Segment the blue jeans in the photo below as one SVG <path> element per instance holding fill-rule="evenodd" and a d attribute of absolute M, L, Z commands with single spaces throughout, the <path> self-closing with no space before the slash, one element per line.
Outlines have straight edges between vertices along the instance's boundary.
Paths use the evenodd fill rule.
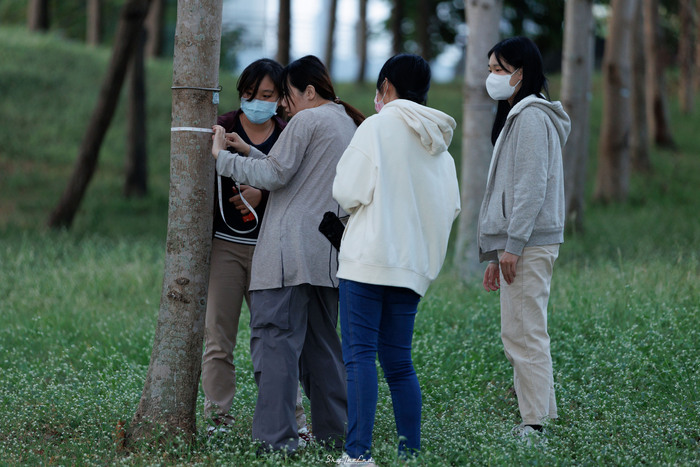
<path fill-rule="evenodd" d="M 420 431 L 422 402 L 420 386 L 412 363 L 411 348 L 415 318 L 420 296 L 410 289 L 368 284 L 341 279 L 339 288 L 340 312 L 343 357 L 347 374 L 348 406 L 348 431 L 344 448 L 350 457 L 368 459 L 371 455 L 372 432 L 374 424 L 378 393 L 377 373 L 375 359 L 377 354 L 391 392 L 397 432 L 399 439 L 399 455 L 416 454 L 420 449 Z"/>

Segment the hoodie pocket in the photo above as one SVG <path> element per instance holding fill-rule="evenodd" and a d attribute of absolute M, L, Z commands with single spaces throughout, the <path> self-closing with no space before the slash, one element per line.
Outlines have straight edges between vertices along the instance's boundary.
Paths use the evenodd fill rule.
<path fill-rule="evenodd" d="M 486 207 L 486 211 L 482 221 L 481 232 L 485 234 L 494 235 L 505 233 L 507 226 L 507 220 L 505 214 L 505 193 L 501 193 L 501 197 L 495 194 L 489 201 Z"/>

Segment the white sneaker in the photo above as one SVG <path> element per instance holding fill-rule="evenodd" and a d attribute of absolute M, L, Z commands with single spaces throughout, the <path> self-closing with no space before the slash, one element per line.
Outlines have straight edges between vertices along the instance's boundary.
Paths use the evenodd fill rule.
<path fill-rule="evenodd" d="M 306 447 L 315 443 L 315 439 L 311 431 L 308 426 L 304 426 L 298 430 L 298 436 L 299 438 L 298 443 L 298 447 L 302 449 Z"/>
<path fill-rule="evenodd" d="M 229 430 L 228 426 L 224 424 L 222 424 L 217 426 L 211 425 L 210 424 L 207 428 L 207 435 L 210 436 L 214 435 L 216 433 L 227 433 Z"/>
<path fill-rule="evenodd" d="M 546 443 L 546 439 L 544 431 L 540 431 L 536 430 L 531 426 L 527 425 L 521 423 L 521 424 L 515 427 L 512 431 L 513 436 L 524 442 L 527 446 L 531 446 L 533 444 L 542 444 Z"/>
<path fill-rule="evenodd" d="M 342 467 L 377 467 L 377 465 L 372 457 L 368 459 L 358 458 L 351 458 L 347 453 L 343 453 L 343 454 L 337 464 Z"/>

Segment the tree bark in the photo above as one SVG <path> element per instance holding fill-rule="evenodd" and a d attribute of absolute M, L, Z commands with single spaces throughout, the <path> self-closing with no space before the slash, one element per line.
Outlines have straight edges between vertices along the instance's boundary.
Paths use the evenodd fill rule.
<path fill-rule="evenodd" d="M 147 15 L 145 22 L 147 33 L 146 37 L 145 56 L 151 58 L 160 56 L 162 52 L 162 35 L 164 7 L 164 0 L 151 0 L 151 6 Z"/>
<path fill-rule="evenodd" d="M 631 109 L 630 102 L 631 84 L 630 80 L 631 68 L 631 58 L 632 25 L 635 15 L 636 0 L 613 0 L 609 31 L 606 41 L 603 62 L 603 112 L 598 150 L 599 157 L 594 198 L 601 202 L 624 201 L 628 195 L 629 185 L 629 145 L 631 121 L 630 113 Z"/>
<path fill-rule="evenodd" d="M 290 0 L 280 0 L 279 4 L 278 27 L 278 43 L 276 60 L 285 67 L 290 61 L 291 33 L 291 9 Z"/>
<path fill-rule="evenodd" d="M 49 217 L 48 226 L 52 228 L 69 228 L 72 222 L 89 183 L 96 168 L 100 148 L 105 134 L 110 124 L 117 106 L 120 92 L 125 76 L 129 61 L 140 39 L 140 32 L 151 0 L 128 0 L 121 9 L 119 22 L 110 63 L 101 87 L 97 103 L 89 122 L 82 142 L 72 176 L 56 207 Z"/>
<path fill-rule="evenodd" d="M 392 12 L 392 21 L 391 25 L 393 40 L 392 45 L 394 54 L 400 54 L 403 50 L 403 42 L 404 42 L 402 26 L 403 20 L 405 16 L 404 5 L 404 0 L 393 0 L 394 5 Z"/>
<path fill-rule="evenodd" d="M 102 0 L 88 0 L 87 5 L 87 20 L 86 43 L 92 46 L 96 46 L 100 44 L 102 33 L 101 22 Z"/>
<path fill-rule="evenodd" d="M 172 127 L 180 130 L 171 132 L 171 149 L 169 210 L 164 277 L 158 320 L 150 363 L 141 399 L 127 434 L 127 440 L 151 438 L 156 427 L 170 436 L 180 432 L 192 436 L 196 427 L 196 404 L 200 373 L 211 242 L 214 175 L 214 161 L 210 154 L 211 134 L 190 128 L 210 128 L 216 122 L 217 110 L 211 89 L 217 88 L 220 51 L 222 0 L 178 0 L 173 71 Z"/>
<path fill-rule="evenodd" d="M 421 55 L 426 61 L 430 61 L 432 57 L 431 43 L 429 31 L 429 27 L 431 15 L 431 0 L 419 0 L 418 5 L 417 25 L 418 40 L 420 47 Z"/>
<path fill-rule="evenodd" d="M 131 61 L 130 74 L 130 82 L 127 125 L 128 125 L 127 144 L 127 150 L 124 191 L 125 197 L 144 197 L 147 193 L 147 165 L 146 96 L 144 54 L 147 33 L 144 27 L 141 33 L 141 38 Z"/>
<path fill-rule="evenodd" d="M 694 0 L 680 0 L 680 9 L 679 16 L 680 22 L 678 62 L 680 71 L 679 90 L 679 99 L 681 112 L 686 115 L 691 114 L 694 106 L 693 71 L 694 37 L 694 19 L 697 14 Z"/>
<path fill-rule="evenodd" d="M 659 47 L 660 32 L 658 6 L 658 0 L 643 0 L 644 14 L 644 44 L 646 59 L 646 98 L 648 126 L 652 140 L 655 144 L 663 147 L 674 148 L 675 144 L 671 135 L 666 96 L 665 72 L 666 66 L 665 60 L 662 59 Z"/>
<path fill-rule="evenodd" d="M 365 82 L 367 55 L 367 0 L 359 0 L 359 15 L 357 27 L 358 66 L 358 71 L 356 77 L 356 83 L 361 84 Z"/>
<path fill-rule="evenodd" d="M 334 41 L 336 21 L 337 7 L 338 0 L 329 0 L 328 19 L 328 26 L 326 38 L 325 57 L 325 64 L 330 74 L 332 69 L 332 65 L 334 53 Z"/>
<path fill-rule="evenodd" d="M 565 8 L 565 20 L 562 65 L 562 80 L 561 101 L 572 122 L 571 131 L 563 153 L 565 184 L 567 224 L 577 231 L 582 231 L 584 226 L 584 206 L 586 173 L 589 156 L 590 117 L 590 98 L 592 91 L 592 76 L 594 60 L 594 35 L 593 0 L 567 0 Z"/>
<path fill-rule="evenodd" d="M 633 170 L 640 172 L 647 172 L 651 169 L 649 135 L 647 119 L 645 86 L 646 80 L 646 57 L 643 47 L 631 47 L 632 68 L 631 81 L 632 86 L 631 105 L 631 113 L 632 117 L 630 146 L 632 166 Z M 640 2 L 636 8 L 635 20 L 633 26 L 634 44 L 642 44 L 644 40 L 643 17 L 643 7 Z"/>
<path fill-rule="evenodd" d="M 488 170 L 493 149 L 490 138 L 496 104 L 486 93 L 485 82 L 488 72 L 488 62 L 487 53 L 499 39 L 499 24 L 503 7 L 503 0 L 465 0 L 465 11 L 468 30 L 463 105 L 461 180 L 461 211 L 455 249 L 455 263 L 463 279 L 468 280 L 480 274 L 482 269 L 478 260 L 477 230 L 479 210 L 484 195 Z"/>
<path fill-rule="evenodd" d="M 49 0 L 29 0 L 27 19 L 27 25 L 29 30 L 34 32 L 47 31 L 49 28 Z"/>
<path fill-rule="evenodd" d="M 696 0 L 696 4 L 694 22 L 695 38 L 696 36 L 695 47 L 695 67 L 693 75 L 694 89 L 695 92 L 700 92 L 700 0 Z"/>

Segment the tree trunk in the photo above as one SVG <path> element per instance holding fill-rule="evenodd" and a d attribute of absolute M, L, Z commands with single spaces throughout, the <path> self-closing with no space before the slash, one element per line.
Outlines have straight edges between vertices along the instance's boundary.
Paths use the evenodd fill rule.
<path fill-rule="evenodd" d="M 635 171 L 647 172 L 651 169 L 650 159 L 649 134 L 647 120 L 645 83 L 646 65 L 646 57 L 643 47 L 636 47 L 631 48 L 632 67 L 631 82 L 632 86 L 631 103 L 631 113 L 632 117 L 630 146 L 632 167 Z M 636 8 L 635 20 L 633 26 L 633 44 L 642 44 L 644 40 L 643 17 L 643 8 L 640 2 Z"/>
<path fill-rule="evenodd" d="M 629 185 L 629 144 L 631 121 L 630 90 L 631 58 L 632 24 L 635 17 L 636 0 L 613 0 L 609 31 L 606 41 L 603 62 L 603 112 L 598 150 L 599 157 L 594 198 L 601 202 L 624 201 L 628 195 Z"/>
<path fill-rule="evenodd" d="M 212 229 L 214 161 L 210 154 L 211 134 L 206 132 L 216 121 L 217 109 L 211 89 L 218 87 L 222 8 L 222 0 L 178 0 L 173 71 L 172 127 L 178 131 L 171 131 L 170 195 L 164 278 L 158 320 L 150 363 L 139 405 L 128 431 L 127 440 L 146 439 L 152 436 L 156 427 L 174 436 L 178 430 L 192 437 L 196 427 L 196 402 L 200 375 Z"/>
<path fill-rule="evenodd" d="M 565 21 L 562 66 L 562 80 L 561 101 L 572 122 L 571 131 L 563 153 L 565 184 L 567 222 L 575 231 L 582 231 L 584 226 L 584 206 L 586 175 L 589 156 L 590 116 L 590 100 L 594 59 L 594 35 L 593 0 L 568 0 L 565 7 Z"/>
<path fill-rule="evenodd" d="M 367 53 L 367 0 L 359 0 L 359 15 L 357 27 L 358 65 L 358 70 L 355 83 L 360 84 L 364 83 L 366 71 Z"/>
<path fill-rule="evenodd" d="M 336 21 L 337 7 L 338 0 L 329 0 L 328 19 L 328 26 L 326 39 L 325 58 L 325 64 L 330 74 L 332 69 L 332 65 L 334 53 L 334 41 Z"/>
<path fill-rule="evenodd" d="M 696 0 L 696 7 L 695 11 L 696 15 L 694 18 L 694 25 L 696 41 L 695 42 L 695 60 L 694 81 L 694 92 L 700 92 L 700 0 Z"/>
<path fill-rule="evenodd" d="M 429 26 L 431 15 L 431 0 L 419 0 L 418 5 L 417 25 L 418 40 L 420 47 L 421 55 L 426 61 L 430 61 L 432 57 L 431 43 L 429 31 Z"/>
<path fill-rule="evenodd" d="M 151 0 L 128 0 L 121 9 L 119 22 L 110 63 L 101 87 L 97 103 L 86 129 L 72 176 L 56 207 L 49 217 L 48 226 L 54 228 L 70 227 L 82 199 L 96 167 L 100 148 L 117 106 L 121 88 L 123 84 L 128 64 L 140 38 L 140 32 Z"/>
<path fill-rule="evenodd" d="M 403 50 L 403 34 L 402 25 L 405 14 L 404 7 L 404 0 L 393 0 L 392 20 L 393 52 L 395 54 L 400 54 Z"/>
<path fill-rule="evenodd" d="M 279 5 L 278 28 L 278 43 L 276 60 L 285 67 L 290 61 L 291 33 L 291 9 L 290 0 L 280 0 Z"/>
<path fill-rule="evenodd" d="M 152 58 L 160 56 L 162 52 L 162 39 L 163 17 L 164 12 L 163 8 L 164 0 L 152 0 L 150 9 L 146 18 L 145 22 L 147 33 L 146 38 L 145 55 Z"/>
<path fill-rule="evenodd" d="M 694 34 L 694 19 L 696 14 L 694 0 L 680 0 L 680 10 L 679 14 L 680 20 L 679 45 L 678 63 L 680 71 L 679 94 L 680 108 L 683 114 L 687 115 L 691 114 L 694 106 L 693 74 Z"/>
<path fill-rule="evenodd" d="M 100 44 L 102 32 L 101 25 L 101 20 L 102 0 L 88 0 L 87 5 L 87 20 L 86 41 L 87 45 L 96 46 Z"/>
<path fill-rule="evenodd" d="M 658 7 L 658 0 L 643 0 L 644 12 L 644 44 L 646 60 L 646 89 L 647 95 L 646 99 L 648 126 L 653 142 L 658 145 L 664 147 L 674 148 L 675 144 L 671 135 L 666 96 L 665 74 L 666 64 L 662 58 L 659 48 L 660 31 Z"/>
<path fill-rule="evenodd" d="M 478 260 L 477 228 L 479 211 L 486 187 L 486 180 L 493 149 L 490 138 L 496 104 L 487 94 L 485 84 L 488 72 L 488 62 L 487 53 L 499 40 L 499 24 L 503 8 L 503 0 L 465 0 L 465 11 L 468 30 L 465 75 L 463 110 L 461 180 L 461 211 L 455 249 L 455 263 L 463 279 L 468 280 L 480 274 L 482 269 Z"/>
<path fill-rule="evenodd" d="M 127 144 L 127 151 L 124 192 L 126 197 L 144 197 L 147 193 L 147 180 L 146 101 L 144 53 L 147 31 L 143 28 L 141 34 L 141 39 L 133 56 L 130 69 L 130 82 L 127 125 L 128 125 Z"/>
<path fill-rule="evenodd" d="M 43 31 L 47 31 L 49 28 L 49 0 L 29 0 L 27 19 L 27 25 L 29 30 L 34 32 Z"/>

